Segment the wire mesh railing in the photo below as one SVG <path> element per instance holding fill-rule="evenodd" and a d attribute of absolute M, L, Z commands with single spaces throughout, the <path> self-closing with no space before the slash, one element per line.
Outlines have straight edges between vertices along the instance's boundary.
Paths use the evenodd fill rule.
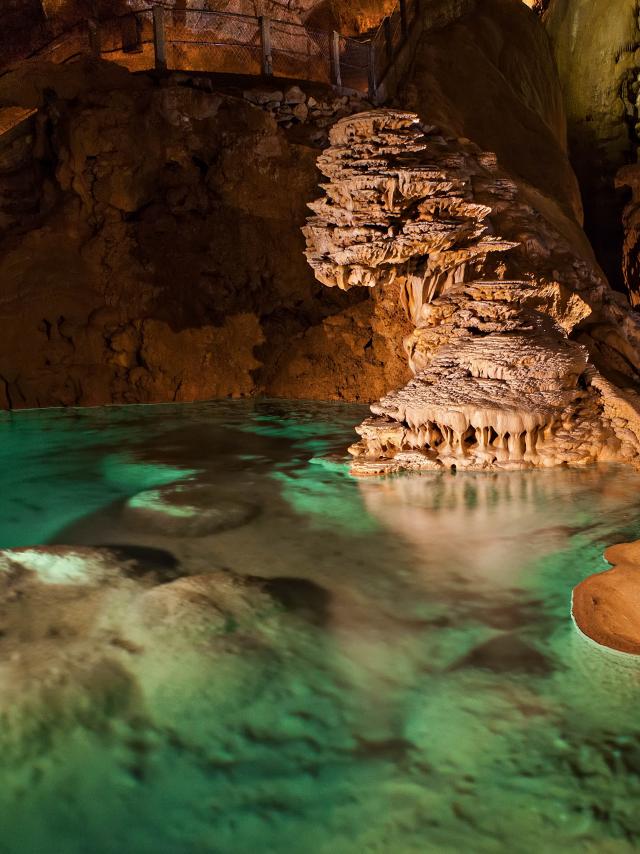
<path fill-rule="evenodd" d="M 271 21 L 270 32 L 272 67 L 273 74 L 277 76 L 311 80 L 331 84 L 331 41 L 328 33 L 312 31 L 293 23 L 281 21 Z"/>
<path fill-rule="evenodd" d="M 340 47 L 339 52 L 340 81 L 342 87 L 356 91 L 373 93 L 370 83 L 371 41 L 363 41 L 341 36 L 339 42 Z"/>
<path fill-rule="evenodd" d="M 172 70 L 193 71 L 203 71 L 232 74 L 257 75 L 262 73 L 261 33 L 259 19 L 253 16 L 212 11 L 188 9 L 163 13 L 166 44 L 165 65 Z"/>
<path fill-rule="evenodd" d="M 204 9 L 180 9 L 158 5 L 104 20 L 83 22 L 55 39 L 37 53 L 38 58 L 64 63 L 81 54 L 89 53 L 116 62 L 135 72 L 152 69 L 248 75 L 263 75 L 320 82 L 375 96 L 377 87 L 389 71 L 421 12 L 421 4 L 430 0 L 400 0 L 396 7 L 375 32 L 363 37 L 347 37 L 335 32 L 312 30 L 297 22 Z"/>

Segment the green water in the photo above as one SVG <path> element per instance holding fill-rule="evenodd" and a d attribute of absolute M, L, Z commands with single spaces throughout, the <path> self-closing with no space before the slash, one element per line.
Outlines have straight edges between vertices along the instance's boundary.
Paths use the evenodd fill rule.
<path fill-rule="evenodd" d="M 640 673 L 633 663 L 611 657 L 577 636 L 569 617 L 570 590 L 580 579 L 603 568 L 603 546 L 640 537 L 640 474 L 611 467 L 487 475 L 428 475 L 359 480 L 350 478 L 342 454 L 365 411 L 360 407 L 267 401 L 24 413 L 0 418 L 0 547 L 52 544 L 146 549 L 179 575 L 215 579 L 206 597 L 171 598 L 172 581 L 142 593 L 136 581 L 74 593 L 71 606 L 35 590 L 24 606 L 0 589 L 0 851 L 15 854 L 262 852 L 586 852 L 620 854 L 640 848 Z M 128 497 L 173 481 L 200 484 L 259 508 L 247 524 L 198 538 L 150 530 L 123 512 Z"/>

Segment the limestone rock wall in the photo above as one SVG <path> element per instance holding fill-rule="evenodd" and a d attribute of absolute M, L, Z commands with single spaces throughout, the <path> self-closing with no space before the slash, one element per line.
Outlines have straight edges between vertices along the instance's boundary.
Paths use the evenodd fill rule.
<path fill-rule="evenodd" d="M 416 113 L 427 123 L 437 125 L 457 136 L 469 138 L 484 150 L 495 152 L 502 166 L 515 178 L 524 181 L 550 198 L 573 219 L 580 221 L 582 215 L 579 186 L 567 155 L 566 140 L 566 118 L 563 96 L 548 39 L 537 15 L 523 3 L 512 0 L 482 0 L 471 13 L 443 28 L 424 33 L 400 100 L 401 105 Z"/>
<path fill-rule="evenodd" d="M 568 128 L 572 162 L 581 184 L 585 209 L 585 228 L 610 282 L 620 290 L 624 289 L 621 260 L 623 241 L 622 212 L 627 197 L 622 187 L 615 188 L 615 174 L 622 166 L 636 159 L 638 112 L 637 106 L 640 35 L 637 0 L 552 0 L 543 20 L 550 37 L 561 80 L 568 116 Z"/>
<path fill-rule="evenodd" d="M 183 400 L 265 393 L 273 396 L 372 399 L 406 378 L 408 371 L 401 344 L 408 323 L 390 293 L 345 295 L 328 291 L 316 283 L 305 261 L 300 230 L 306 215 L 305 203 L 318 192 L 315 159 L 336 110 L 349 111 L 357 106 L 329 100 L 318 91 L 304 122 L 292 115 L 291 109 L 309 101 L 298 91 L 272 96 L 261 104 L 248 101 L 251 92 L 217 93 L 197 88 L 188 78 L 157 86 L 149 77 L 132 75 L 112 65 L 84 62 L 58 67 L 24 67 L 0 79 L 0 103 L 16 102 L 39 109 L 15 159 L 0 160 L 0 228 L 0 404 L 7 407 Z M 20 213 L 3 197 L 3 186 L 28 174 L 36 210 Z"/>
<path fill-rule="evenodd" d="M 640 164 L 636 163 L 621 168 L 616 175 L 616 184 L 619 189 L 630 193 L 630 197 L 624 209 L 622 217 L 623 241 L 622 271 L 626 288 L 632 304 L 637 308 L 640 304 Z"/>

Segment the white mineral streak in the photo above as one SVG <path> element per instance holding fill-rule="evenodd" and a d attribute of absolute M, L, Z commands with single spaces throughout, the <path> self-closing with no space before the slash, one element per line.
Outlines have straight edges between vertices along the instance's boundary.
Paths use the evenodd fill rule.
<path fill-rule="evenodd" d="M 93 550 L 88 548 L 42 547 L 42 548 L 6 550 L 0 551 L 0 576 L 9 576 L 18 569 L 36 578 L 40 583 L 60 585 L 81 585 L 96 584 L 113 576 L 117 569 L 117 565 L 98 550 Z"/>
<path fill-rule="evenodd" d="M 309 205 L 314 213 L 306 225 L 307 257 L 321 283 L 345 289 L 401 283 L 402 303 L 416 329 L 404 342 L 414 377 L 405 388 L 391 393 L 371 407 L 373 415 L 356 429 L 362 439 L 350 448 L 356 474 L 376 474 L 398 470 L 449 467 L 479 469 L 585 464 L 599 460 L 640 460 L 640 396 L 605 379 L 589 360 L 594 350 L 605 356 L 604 363 L 638 379 L 640 328 L 637 320 L 583 259 L 571 253 L 562 237 L 518 196 L 518 186 L 500 171 L 494 154 L 481 152 L 467 141 L 445 140 L 434 128 L 424 127 L 415 114 L 394 110 L 376 110 L 342 119 L 330 130 L 330 146 L 317 161 L 326 178 L 324 197 Z M 587 318 L 591 321 L 576 342 L 568 338 Z M 497 233 L 501 221 L 518 240 L 506 240 Z"/>

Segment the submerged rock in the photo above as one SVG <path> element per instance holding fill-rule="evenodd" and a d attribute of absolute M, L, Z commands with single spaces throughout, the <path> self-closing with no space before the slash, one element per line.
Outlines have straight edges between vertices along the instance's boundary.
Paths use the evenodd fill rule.
<path fill-rule="evenodd" d="M 588 577 L 573 589 L 571 611 L 574 622 L 580 631 L 589 638 L 602 646 L 624 653 L 640 654 L 640 540 L 635 542 L 616 545 L 605 551 L 605 558 L 614 568 Z"/>
<path fill-rule="evenodd" d="M 262 578 L 251 576 L 249 580 L 261 584 L 263 591 L 288 612 L 295 614 L 316 625 L 321 626 L 328 624 L 331 595 L 325 588 L 308 579 L 287 577 Z"/>
<path fill-rule="evenodd" d="M 175 578 L 181 569 L 162 551 L 137 547 L 81 548 L 71 546 L 0 551 L 0 748 L 7 766 L 34 750 L 51 749 L 58 739 L 80 727 L 111 735 L 122 722 L 147 720 L 181 703 L 181 691 L 198 691 L 202 682 L 226 686 L 223 695 L 236 683 L 233 673 L 221 674 L 220 665 L 234 651 L 265 647 L 261 667 L 282 631 L 295 622 L 288 613 L 291 609 L 279 589 L 269 590 L 269 580 L 244 578 L 228 571 L 212 569 L 211 573 Z M 260 677 L 254 662 L 246 666 L 254 688 Z M 230 670 L 238 669 L 241 683 L 245 672 L 234 663 Z M 165 567 L 154 574 L 148 567 Z"/>
<path fill-rule="evenodd" d="M 169 552 L 157 548 L 120 544 L 111 544 L 97 547 L 56 545 L 0 550 L 0 584 L 4 585 L 5 592 L 11 590 L 15 591 L 25 586 L 46 585 L 76 587 L 96 586 L 128 579 L 148 585 L 161 584 L 178 578 L 182 573 L 178 560 Z"/>
<path fill-rule="evenodd" d="M 205 536 L 238 527 L 248 522 L 257 515 L 259 509 L 256 505 L 221 494 L 216 488 L 203 485 L 173 485 L 157 489 L 140 492 L 128 500 L 125 510 L 126 519 L 136 526 L 173 536 Z"/>
<path fill-rule="evenodd" d="M 23 582 L 29 582 L 47 585 L 95 585 L 118 577 L 121 573 L 121 567 L 116 557 L 108 550 L 74 546 L 40 546 L 0 551 L 0 583 L 16 588 Z"/>
<path fill-rule="evenodd" d="M 496 673 L 525 673 L 534 676 L 547 676 L 553 672 L 553 663 L 541 652 L 527 643 L 515 633 L 507 633 L 491 638 L 473 649 L 459 662 L 455 665 L 454 669 L 469 667 L 491 670 Z"/>

